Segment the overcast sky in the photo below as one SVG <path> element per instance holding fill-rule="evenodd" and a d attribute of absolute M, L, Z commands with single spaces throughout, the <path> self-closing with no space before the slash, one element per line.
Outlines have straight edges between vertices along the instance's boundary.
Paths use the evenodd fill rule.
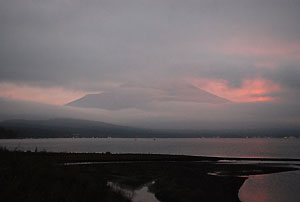
<path fill-rule="evenodd" d="M 166 120 L 196 124 L 228 122 L 232 123 L 242 119 L 249 124 L 254 122 L 279 124 L 291 123 L 295 125 L 300 124 L 300 48 L 300 0 L 128 0 L 0 0 L 0 96 L 6 108 L 1 114 L 30 114 L 28 111 L 12 109 L 16 102 L 20 106 L 26 106 L 27 101 L 48 104 L 66 110 L 72 109 L 62 106 L 89 93 L 120 92 L 144 96 L 162 94 L 167 97 L 176 92 L 177 99 L 170 102 L 153 100 L 146 106 L 139 106 L 117 110 L 100 109 L 92 111 L 91 119 L 121 122 L 137 125 L 141 122 L 149 123 L 154 120 Z M 232 102 L 223 104 L 203 104 L 186 99 L 190 91 L 183 92 L 186 85 L 191 85 Z M 67 113 L 58 116 L 72 116 Z M 178 94 L 175 89 L 180 89 Z"/>

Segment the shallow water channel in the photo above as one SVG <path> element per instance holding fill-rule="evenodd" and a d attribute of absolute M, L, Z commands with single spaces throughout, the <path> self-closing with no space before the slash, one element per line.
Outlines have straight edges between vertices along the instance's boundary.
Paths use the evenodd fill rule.
<path fill-rule="evenodd" d="M 157 200 L 154 194 L 150 192 L 148 186 L 149 186 L 155 182 L 153 181 L 150 183 L 146 184 L 139 188 L 134 190 L 130 190 L 132 189 L 122 187 L 116 183 L 109 181 L 108 184 L 110 187 L 117 191 L 121 191 L 127 197 L 132 199 L 132 202 L 159 202 L 161 201 Z"/>

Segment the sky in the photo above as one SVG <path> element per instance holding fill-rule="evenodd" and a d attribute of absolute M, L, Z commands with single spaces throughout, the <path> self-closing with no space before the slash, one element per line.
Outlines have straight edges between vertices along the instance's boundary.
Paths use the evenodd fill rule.
<path fill-rule="evenodd" d="M 300 0 L 192 0 L 76 0 L 0 0 L 0 119 L 20 118 L 77 117 L 138 126 L 178 128 L 229 127 L 295 127 L 300 124 L 300 13 Z M 88 94 L 102 94 L 108 101 L 115 104 L 113 97 L 126 104 L 110 108 L 79 108 L 64 105 Z M 205 91 L 228 101 L 223 103 L 203 102 L 196 90 Z M 137 99 L 145 104 L 135 104 Z"/>

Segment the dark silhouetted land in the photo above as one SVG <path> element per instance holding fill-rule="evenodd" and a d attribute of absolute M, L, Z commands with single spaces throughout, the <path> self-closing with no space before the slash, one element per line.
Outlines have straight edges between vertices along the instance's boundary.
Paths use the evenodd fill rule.
<path fill-rule="evenodd" d="M 261 174 L 294 170 L 294 168 L 280 167 L 261 164 L 239 164 L 238 162 L 234 164 L 220 163 L 225 158 L 147 154 L 117 154 L 103 153 L 99 154 L 91 153 L 59 153 L 8 151 L 1 148 L 0 155 L 0 193 L 1 201 L 69 201 L 88 202 L 95 201 L 113 202 L 120 201 L 130 201 L 131 199 L 120 191 L 117 191 L 108 186 L 107 182 L 111 181 L 123 186 L 133 189 L 140 187 L 149 182 L 156 181 L 149 188 L 161 202 L 189 202 L 208 201 L 212 202 L 217 201 L 229 202 L 239 201 L 238 196 L 238 191 L 246 178 L 245 176 L 251 174 Z M 209 173 L 217 173 L 220 175 L 212 175 Z"/>

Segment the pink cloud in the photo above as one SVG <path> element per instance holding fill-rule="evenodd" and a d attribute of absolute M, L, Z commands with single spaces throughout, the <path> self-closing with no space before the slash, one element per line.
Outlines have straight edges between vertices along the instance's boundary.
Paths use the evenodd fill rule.
<path fill-rule="evenodd" d="M 285 42 L 278 40 L 270 38 L 264 37 L 259 38 L 235 38 L 228 40 L 219 47 L 222 52 L 227 54 L 238 55 L 253 56 L 266 58 L 264 57 L 270 57 L 291 58 L 295 58 L 300 59 L 300 43 L 295 43 Z"/>
<path fill-rule="evenodd" d="M 79 98 L 85 95 L 90 92 L 78 91 L 70 90 L 60 87 L 46 88 L 36 87 L 24 85 L 18 85 L 10 83 L 0 83 L 0 97 L 3 97 L 13 99 L 31 101 L 49 104 L 58 105 L 62 105 Z"/>
<path fill-rule="evenodd" d="M 271 101 L 275 99 L 267 94 L 275 92 L 282 90 L 279 85 L 271 81 L 262 78 L 250 79 L 246 79 L 242 81 L 242 85 L 237 88 L 233 88 L 229 86 L 226 80 L 207 79 L 199 78 L 188 78 L 188 82 L 199 88 L 216 95 L 227 99 L 236 102 L 254 102 Z"/>

